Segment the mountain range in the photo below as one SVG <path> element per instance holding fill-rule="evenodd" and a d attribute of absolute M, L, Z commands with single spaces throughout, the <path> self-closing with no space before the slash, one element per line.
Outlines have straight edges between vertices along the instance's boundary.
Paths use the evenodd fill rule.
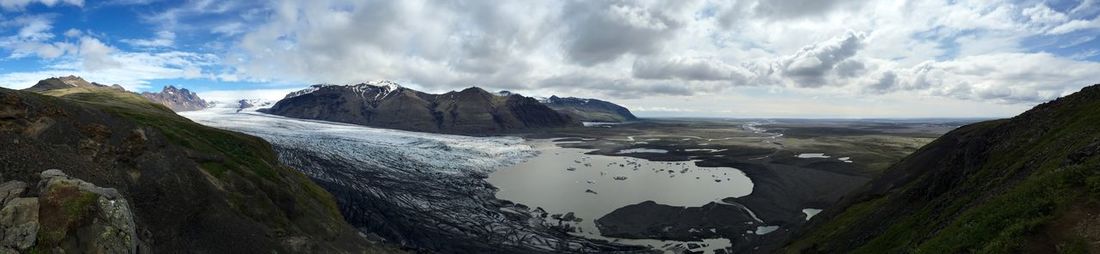
<path fill-rule="evenodd" d="M 211 105 L 201 98 L 195 93 L 185 88 L 178 88 L 170 85 L 164 87 L 161 92 L 143 92 L 140 95 L 154 102 L 162 104 L 177 112 L 199 110 L 207 108 Z M 38 93 L 71 88 L 107 88 L 119 91 L 127 92 L 127 90 L 118 84 L 108 86 L 94 82 L 89 82 L 78 76 L 70 75 L 71 76 L 53 77 L 41 80 L 31 87 L 22 90 Z"/>
<path fill-rule="evenodd" d="M 403 87 L 391 81 L 377 81 L 351 85 L 314 85 L 306 89 L 289 94 L 264 112 L 283 116 L 358 124 L 366 126 L 426 132 L 469 134 L 497 133 L 522 130 L 579 126 L 579 122 L 544 105 L 535 99 L 516 94 L 505 96 L 488 92 L 480 88 L 474 87 L 442 94 L 430 94 Z"/>

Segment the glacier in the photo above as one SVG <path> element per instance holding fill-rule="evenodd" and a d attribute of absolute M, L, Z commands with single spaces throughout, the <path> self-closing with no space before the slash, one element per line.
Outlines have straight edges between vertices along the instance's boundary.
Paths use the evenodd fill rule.
<path fill-rule="evenodd" d="M 223 106 L 179 114 L 198 123 L 257 136 L 271 143 L 282 162 L 302 172 L 333 194 L 345 218 L 367 236 L 379 238 L 412 249 L 434 252 L 484 252 L 527 253 L 582 252 L 645 252 L 644 247 L 630 246 L 573 236 L 544 223 L 538 217 L 541 210 L 495 198 L 496 189 L 485 180 L 493 170 L 515 164 L 535 156 L 538 152 L 518 137 L 475 137 L 424 133 L 372 128 L 348 124 L 290 118 L 256 112 L 255 108 L 243 109 L 231 107 L 232 103 L 216 103 Z"/>

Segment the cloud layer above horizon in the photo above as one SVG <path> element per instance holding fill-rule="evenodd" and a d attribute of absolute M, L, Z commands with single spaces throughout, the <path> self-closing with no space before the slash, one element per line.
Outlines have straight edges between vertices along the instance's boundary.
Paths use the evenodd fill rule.
<path fill-rule="evenodd" d="M 745 116 L 802 116 L 806 110 L 820 110 L 817 115 L 854 117 L 1001 116 L 1017 113 L 1028 106 L 1071 93 L 1089 84 L 1100 83 L 1099 5 L 1094 1 L 857 1 L 853 0 L 639 1 L 351 1 L 327 0 L 225 1 L 203 0 L 185 1 L 125 0 L 99 1 L 65 0 L 0 0 L 0 85 L 21 89 L 44 77 L 77 74 L 102 83 L 117 83 L 139 91 L 167 84 L 182 84 L 203 91 L 292 88 L 314 83 L 353 83 L 381 79 L 395 80 L 412 87 L 432 91 L 454 90 L 473 85 L 536 95 L 552 94 L 608 98 L 657 115 Z"/>

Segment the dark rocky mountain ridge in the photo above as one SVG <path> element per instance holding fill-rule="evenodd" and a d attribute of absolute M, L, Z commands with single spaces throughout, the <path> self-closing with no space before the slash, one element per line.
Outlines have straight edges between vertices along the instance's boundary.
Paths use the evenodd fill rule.
<path fill-rule="evenodd" d="M 170 85 L 164 87 L 161 92 L 154 93 L 148 92 L 141 93 L 142 96 L 150 100 L 164 105 L 176 112 L 200 110 L 208 107 L 211 105 L 201 98 L 195 93 L 185 88 L 178 88 Z"/>
<path fill-rule="evenodd" d="M 403 87 L 389 81 L 377 81 L 352 85 L 314 85 L 309 88 L 290 94 L 263 112 L 282 116 L 350 123 L 374 127 L 427 132 L 469 134 L 485 134 L 545 128 L 577 126 L 579 122 L 542 104 L 535 99 L 518 95 L 500 96 L 476 87 L 440 94 L 430 94 Z"/>
<path fill-rule="evenodd" d="M 545 105 L 553 109 L 568 115 L 580 121 L 591 122 L 618 122 L 635 121 L 639 119 L 626 108 L 613 103 L 596 99 L 552 96 L 541 101 Z"/>

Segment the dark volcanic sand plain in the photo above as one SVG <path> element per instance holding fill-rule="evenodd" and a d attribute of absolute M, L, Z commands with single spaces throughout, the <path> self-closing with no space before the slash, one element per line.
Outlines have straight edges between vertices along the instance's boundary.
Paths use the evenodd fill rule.
<path fill-rule="evenodd" d="M 527 138 L 563 138 L 559 146 L 594 150 L 588 154 L 632 157 L 656 161 L 683 161 L 696 160 L 696 165 L 703 167 L 734 167 L 745 173 L 754 184 L 752 193 L 742 197 L 731 197 L 699 207 L 681 207 L 644 202 L 620 208 L 595 221 L 604 236 L 621 238 L 684 240 L 696 240 L 710 238 L 728 238 L 734 244 L 728 251 L 739 253 L 752 252 L 767 252 L 784 243 L 789 235 L 807 222 L 803 209 L 824 209 L 851 191 L 866 183 L 888 166 L 951 129 L 974 121 L 963 119 L 880 120 L 807 120 L 793 119 L 771 120 L 735 119 L 649 119 L 631 123 L 562 129 L 526 135 Z M 664 149 L 668 153 L 618 153 L 623 149 Z M 829 158 L 799 158 L 800 154 L 824 153 Z"/>

